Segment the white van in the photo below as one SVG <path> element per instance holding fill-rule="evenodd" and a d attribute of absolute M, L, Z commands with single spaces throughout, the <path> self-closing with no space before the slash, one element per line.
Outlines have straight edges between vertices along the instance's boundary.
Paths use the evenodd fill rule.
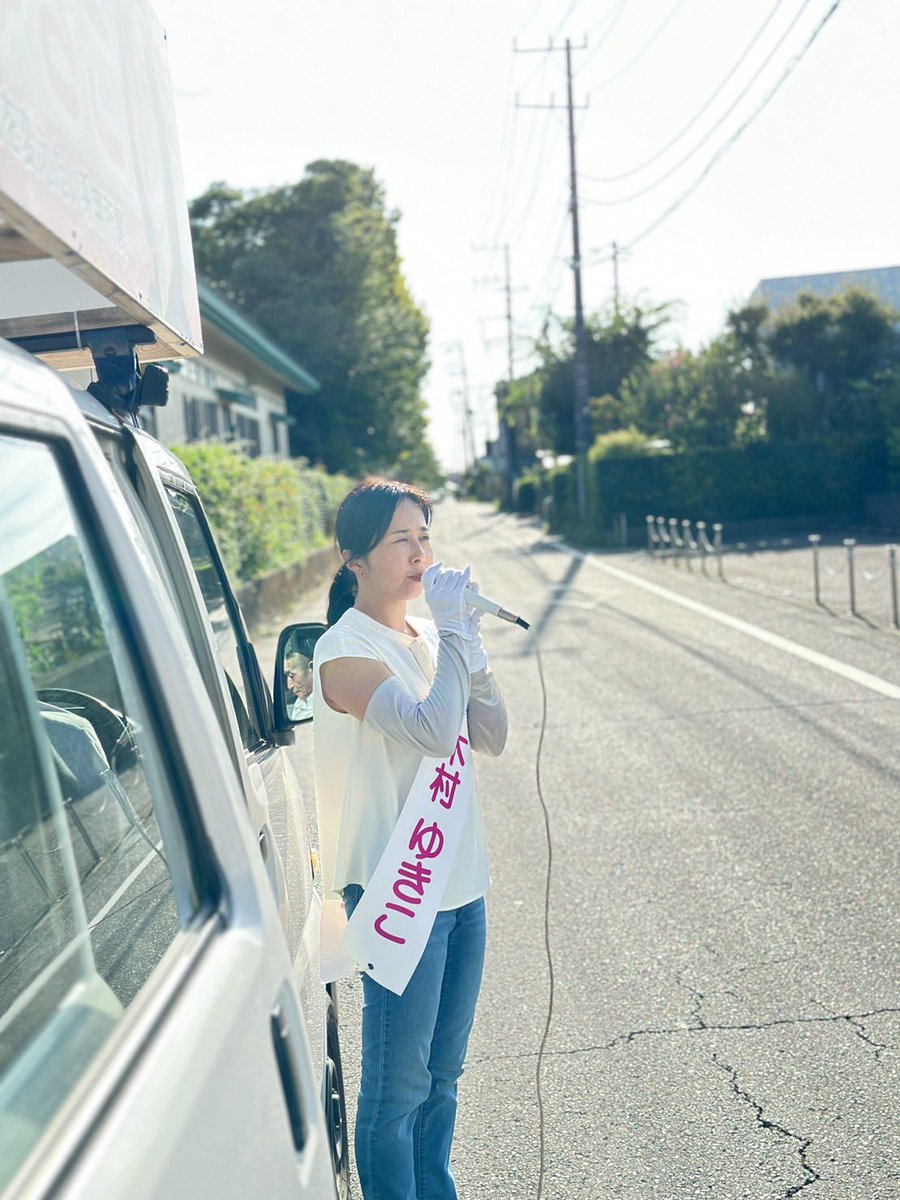
<path fill-rule="evenodd" d="M 317 945 L 319 910 L 303 797 L 281 749 L 294 733 L 275 727 L 272 702 L 193 484 L 181 464 L 152 438 L 11 344 L 0 341 L 0 1091 L 0 1196 L 6 1197 L 175 1198 L 183 1196 L 332 1198 L 347 1193 L 347 1162 L 336 1014 L 319 980 Z"/>

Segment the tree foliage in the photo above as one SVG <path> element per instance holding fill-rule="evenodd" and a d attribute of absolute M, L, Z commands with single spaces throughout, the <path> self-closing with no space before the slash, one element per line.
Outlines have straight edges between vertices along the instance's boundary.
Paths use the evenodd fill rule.
<path fill-rule="evenodd" d="M 590 391 L 591 437 L 619 428 L 623 423 L 616 407 L 625 380 L 642 377 L 652 366 L 656 339 L 670 317 L 669 305 L 643 305 L 635 303 L 617 310 L 609 309 L 593 315 L 586 320 L 588 374 Z M 573 321 L 548 321 L 533 348 L 539 361 L 535 370 L 510 384 L 504 396 L 507 411 L 531 406 L 536 412 L 536 436 L 543 446 L 559 454 L 572 454 L 575 448 L 573 395 L 575 334 Z"/>
<path fill-rule="evenodd" d="M 245 193 L 217 182 L 190 205 L 194 247 L 199 271 L 223 297 L 235 303 L 316 376 L 322 386 L 318 395 L 293 398 L 292 452 L 322 463 L 330 470 L 391 472 L 412 462 L 426 486 L 438 482 L 440 474 L 426 440 L 426 415 L 420 389 L 428 366 L 426 351 L 428 321 L 409 293 L 397 247 L 398 212 L 387 209 L 384 192 L 372 171 L 343 160 L 310 163 L 302 179 L 293 185 Z"/>
<path fill-rule="evenodd" d="M 304 561 L 312 550 L 330 543 L 336 509 L 355 481 L 349 476 L 333 474 L 295 462 L 282 462 L 250 457 L 229 446 L 211 443 L 174 446 L 173 450 L 185 464 L 203 497 L 204 507 L 228 570 L 244 582 Z"/>

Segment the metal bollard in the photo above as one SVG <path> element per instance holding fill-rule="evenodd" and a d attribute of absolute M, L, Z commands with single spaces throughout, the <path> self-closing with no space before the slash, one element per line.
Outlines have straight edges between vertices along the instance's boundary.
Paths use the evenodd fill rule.
<path fill-rule="evenodd" d="M 703 521 L 697 521 L 698 538 L 701 554 L 701 568 L 705 576 L 708 577 L 707 562 L 707 546 L 708 544 L 705 531 L 707 524 Z"/>
<path fill-rule="evenodd" d="M 855 554 L 856 540 L 851 538 L 843 539 L 843 544 L 847 550 L 848 591 L 849 607 L 849 611 L 850 615 L 857 616 L 856 607 L 855 574 Z"/>
<path fill-rule="evenodd" d="M 671 547 L 671 542 L 664 517 L 660 516 L 657 519 L 657 533 L 660 544 L 663 548 L 662 553 L 668 554 Z"/>
<path fill-rule="evenodd" d="M 691 521 L 686 519 L 681 521 L 682 531 L 682 540 L 685 546 L 685 550 L 686 564 L 689 570 L 693 571 L 692 562 L 692 556 L 698 547 L 691 533 Z"/>
<path fill-rule="evenodd" d="M 819 550 L 821 539 L 821 535 L 816 534 L 808 535 L 808 540 L 811 544 L 813 555 L 813 566 L 814 598 L 817 606 L 821 606 L 820 577 Z"/>
<path fill-rule="evenodd" d="M 646 515 L 647 533 L 647 550 L 650 557 L 654 557 L 654 543 L 656 539 L 655 528 L 655 517 L 651 515 Z"/>
<path fill-rule="evenodd" d="M 892 628 L 896 629 L 900 629 L 900 611 L 898 611 L 897 559 L 897 549 L 896 545 L 892 544 L 888 546 L 891 593 L 892 617 Z"/>
<path fill-rule="evenodd" d="M 719 578 L 724 581 L 723 555 L 722 542 L 723 525 L 716 522 L 713 526 L 714 535 L 713 546 L 717 559 L 717 565 Z"/>
<path fill-rule="evenodd" d="M 673 517 L 669 519 L 668 523 L 669 527 L 669 533 L 675 556 L 676 566 L 683 550 L 683 542 L 678 532 L 678 519 Z"/>

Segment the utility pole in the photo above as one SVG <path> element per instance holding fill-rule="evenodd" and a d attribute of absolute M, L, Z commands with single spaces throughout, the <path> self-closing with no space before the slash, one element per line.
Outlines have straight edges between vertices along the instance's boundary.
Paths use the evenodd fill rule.
<path fill-rule="evenodd" d="M 503 289 L 505 293 L 505 315 L 507 334 L 507 381 L 511 388 L 514 378 L 514 331 L 512 301 L 511 258 L 509 242 L 502 245 L 481 245 L 473 248 L 479 251 L 502 251 L 504 256 L 504 276 Z M 511 505 L 513 498 L 514 486 L 518 465 L 517 429 L 515 425 L 511 426 L 499 413 L 498 433 L 506 465 L 506 499 Z M 498 281 L 484 280 L 485 283 Z M 484 320 L 498 319 L 489 317 Z"/>
<path fill-rule="evenodd" d="M 614 313 L 617 320 L 620 314 L 619 262 L 619 250 L 617 242 L 613 240 L 612 245 L 613 279 L 614 293 Z"/>
<path fill-rule="evenodd" d="M 475 458 L 474 436 L 472 422 L 473 413 L 471 407 L 467 369 L 463 341 L 458 341 L 456 345 L 459 361 L 459 372 L 461 383 L 462 415 L 462 427 L 464 451 L 464 460 L 466 472 L 468 472 L 470 465 L 474 468 Z"/>
<path fill-rule="evenodd" d="M 570 210 L 572 225 L 572 267 L 574 280 L 575 328 L 574 392 L 574 420 L 577 493 L 579 513 L 582 521 L 587 520 L 587 456 L 589 437 L 589 416 L 588 409 L 589 385 L 581 274 L 581 259 L 576 159 L 576 140 L 574 118 L 575 106 L 573 101 L 572 42 L 567 38 L 564 46 L 555 46 L 552 40 L 546 48 L 522 49 L 514 48 L 515 52 L 545 53 L 564 49 L 566 58 L 567 99 L 570 181 Z M 517 100 L 517 107 L 526 108 L 557 109 L 558 105 L 520 105 Z M 586 49 L 586 42 L 574 49 Z"/>
<path fill-rule="evenodd" d="M 503 247 L 504 257 L 507 335 L 508 379 L 510 385 L 514 378 L 514 351 L 513 328 L 512 297 L 510 255 L 509 243 L 505 243 Z"/>

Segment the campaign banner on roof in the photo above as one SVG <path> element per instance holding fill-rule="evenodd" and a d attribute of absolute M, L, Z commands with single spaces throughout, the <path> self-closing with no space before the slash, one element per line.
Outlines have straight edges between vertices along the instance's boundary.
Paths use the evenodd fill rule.
<path fill-rule="evenodd" d="M 147 0 L 107 3 L 96 0 L 5 0 L 0 6 L 0 216 L 4 236 L 0 241 L 0 292 L 4 291 L 3 267 L 8 263 L 25 279 L 30 259 L 51 258 L 62 263 L 111 306 L 155 330 L 159 340 L 179 354 L 202 349 L 198 299 L 165 36 Z M 47 294 L 47 313 L 54 312 L 53 295 Z M 60 309 L 73 307 L 70 300 L 61 300 Z"/>

